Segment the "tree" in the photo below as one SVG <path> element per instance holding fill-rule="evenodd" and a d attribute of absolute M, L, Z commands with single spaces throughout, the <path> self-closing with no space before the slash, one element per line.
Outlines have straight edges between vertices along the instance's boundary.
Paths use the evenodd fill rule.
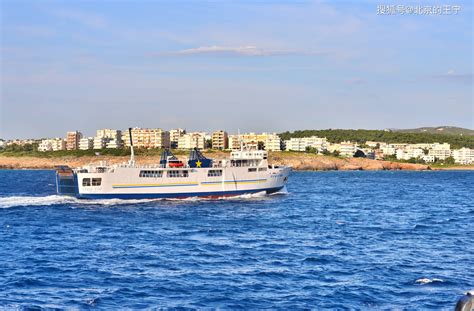
<path fill-rule="evenodd" d="M 365 154 L 362 150 L 358 149 L 357 150 L 354 154 L 353 157 L 358 158 L 365 158 L 366 156 Z"/>
<path fill-rule="evenodd" d="M 305 149 L 306 152 L 309 153 L 316 153 L 317 155 L 318 151 L 316 148 L 309 146 L 308 145 Z"/>
<path fill-rule="evenodd" d="M 444 163 L 450 165 L 455 164 L 455 159 L 451 156 L 449 157 L 447 157 L 444 161 Z"/>

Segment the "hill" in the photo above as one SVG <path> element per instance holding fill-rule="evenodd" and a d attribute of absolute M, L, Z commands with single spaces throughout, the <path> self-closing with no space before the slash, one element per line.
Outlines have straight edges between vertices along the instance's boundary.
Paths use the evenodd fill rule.
<path fill-rule="evenodd" d="M 292 132 L 286 132 L 279 134 L 283 141 L 295 137 L 307 137 L 311 136 L 326 137 L 330 143 L 338 143 L 348 140 L 359 143 L 364 143 L 367 141 L 374 141 L 390 143 L 436 143 L 434 142 L 451 144 L 451 148 L 455 149 L 463 147 L 474 148 L 474 135 L 461 135 L 433 134 L 425 132 L 412 133 L 410 132 L 400 132 L 385 130 L 364 130 L 329 129 L 325 130 L 300 130 Z"/>
<path fill-rule="evenodd" d="M 437 127 L 424 127 L 412 129 L 389 129 L 394 132 L 407 133 L 425 133 L 434 134 L 453 135 L 474 136 L 474 130 L 464 128 L 449 126 L 441 126 Z"/>

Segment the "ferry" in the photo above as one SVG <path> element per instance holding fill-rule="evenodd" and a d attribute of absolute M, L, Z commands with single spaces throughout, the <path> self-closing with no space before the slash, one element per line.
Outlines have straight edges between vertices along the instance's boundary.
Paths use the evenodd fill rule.
<path fill-rule="evenodd" d="M 206 198 L 219 198 L 264 192 L 269 194 L 278 192 L 284 188 L 292 168 L 284 166 L 269 165 L 267 151 L 246 147 L 241 143 L 240 150 L 231 152 L 229 159 L 216 161 L 207 158 L 197 149 L 191 150 L 187 163 L 183 163 L 166 148 L 162 154 L 160 162 L 154 165 L 138 165 L 135 160 L 131 129 L 129 129 L 131 150 L 131 157 L 128 163 L 109 165 L 105 162 L 73 169 L 67 166 L 57 166 L 56 171 L 57 194 L 67 195 L 85 199 L 109 199 L 113 198 L 122 199 L 181 199 L 193 197 Z"/>

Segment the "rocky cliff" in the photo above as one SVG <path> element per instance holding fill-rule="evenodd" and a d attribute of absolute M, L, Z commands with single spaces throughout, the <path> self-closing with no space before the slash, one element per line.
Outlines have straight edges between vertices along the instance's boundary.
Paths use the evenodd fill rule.
<path fill-rule="evenodd" d="M 318 171 L 333 170 L 428 170 L 431 168 L 427 165 L 372 160 L 361 158 L 340 158 L 318 155 L 299 153 L 286 153 L 272 152 L 269 157 L 269 162 L 278 165 L 289 165 L 295 170 L 314 170 Z M 97 163 L 100 161 L 106 161 L 110 164 L 128 162 L 128 157 L 100 156 L 71 157 L 49 158 L 25 157 L 8 157 L 0 156 L 0 168 L 15 169 L 51 169 L 58 165 L 67 165 L 71 167 L 78 167 L 92 163 Z M 143 164 L 153 164 L 159 161 L 159 157 L 151 157 L 143 156 L 137 158 L 137 162 Z M 223 158 L 228 155 L 224 153 L 212 153 L 207 156 L 214 158 Z"/>

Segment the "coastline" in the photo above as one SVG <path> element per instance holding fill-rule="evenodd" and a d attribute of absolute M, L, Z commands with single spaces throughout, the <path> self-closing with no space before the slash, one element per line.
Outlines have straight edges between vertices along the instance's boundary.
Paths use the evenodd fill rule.
<path fill-rule="evenodd" d="M 432 167 L 430 165 L 406 163 L 377 160 L 373 160 L 362 158 L 339 158 L 328 156 L 300 153 L 287 153 L 271 152 L 269 155 L 269 162 L 276 165 L 285 165 L 290 166 L 297 171 L 322 171 L 339 170 L 343 171 L 358 170 L 366 170 L 370 171 L 385 170 L 410 170 L 414 171 L 429 170 L 474 170 L 474 166 L 464 166 Z M 101 161 L 106 161 L 110 164 L 115 164 L 127 162 L 130 158 L 127 156 L 109 156 L 102 155 L 98 156 L 85 156 L 79 157 L 71 156 L 44 158 L 27 156 L 13 157 L 0 156 L 0 169 L 53 169 L 58 165 L 67 165 L 71 167 L 80 167 L 92 163 L 97 163 Z M 153 156 L 136 156 L 136 162 L 142 164 L 153 164 L 159 162 L 159 157 Z M 213 152 L 211 153 L 203 153 L 208 157 L 216 159 L 223 159 L 229 154 L 225 152 Z M 182 160 L 186 160 L 187 156 L 177 156 Z"/>

